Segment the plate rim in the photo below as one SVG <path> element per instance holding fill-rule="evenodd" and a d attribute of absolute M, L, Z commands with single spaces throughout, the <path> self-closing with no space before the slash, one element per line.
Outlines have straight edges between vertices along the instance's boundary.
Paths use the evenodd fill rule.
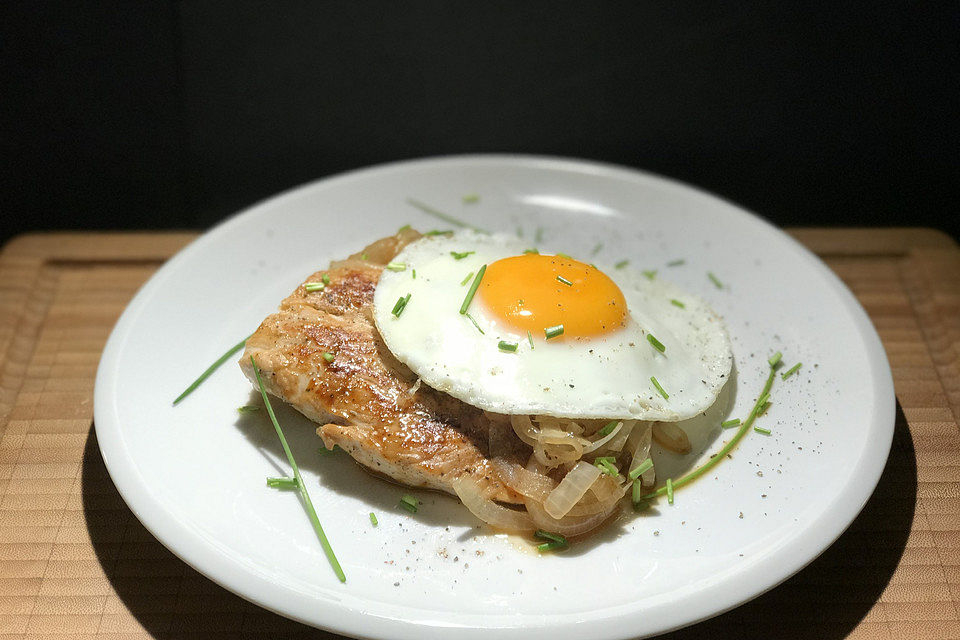
<path fill-rule="evenodd" d="M 94 421 L 98 445 L 113 483 L 134 515 L 160 543 L 197 571 L 229 591 L 270 611 L 312 626 L 355 637 L 420 639 L 425 630 L 443 628 L 463 638 L 478 638 L 494 627 L 503 638 L 549 634 L 557 640 L 580 637 L 582 623 L 550 623 L 501 627 L 467 626 L 444 620 L 411 621 L 365 611 L 359 616 L 338 615 L 345 607 L 294 596 L 298 595 L 238 566 L 190 531 L 171 517 L 153 496 L 126 450 L 118 424 L 115 366 L 137 318 L 153 293 L 181 262 L 201 251 L 221 233 L 257 212 L 281 206 L 284 202 L 320 185 L 329 187 L 393 171 L 439 164 L 500 165 L 567 171 L 646 181 L 718 201 L 737 213 L 770 228 L 793 246 L 809 265 L 823 275 L 854 322 L 865 349 L 869 369 L 873 376 L 873 394 L 878 400 L 868 426 L 880 436 L 867 442 L 842 499 L 836 498 L 807 526 L 818 533 L 797 539 L 789 559 L 771 555 L 737 575 L 703 589 L 716 591 L 709 605 L 691 603 L 681 621 L 668 622 L 662 619 L 651 629 L 649 613 L 624 605 L 604 610 L 623 624 L 589 628 L 592 637 L 611 640 L 625 636 L 610 627 L 637 628 L 646 616 L 645 634 L 653 635 L 695 624 L 740 606 L 784 582 L 822 554 L 852 524 L 872 494 L 885 467 L 894 434 L 896 398 L 886 352 L 868 315 L 847 286 L 811 251 L 769 221 L 731 201 L 692 185 L 646 171 L 603 162 L 544 155 L 508 154 L 463 154 L 403 160 L 365 167 L 306 182 L 259 201 L 227 217 L 171 257 L 140 287 L 113 327 L 99 361 L 94 388 Z M 814 524 L 825 520 L 832 526 L 813 528 Z"/>

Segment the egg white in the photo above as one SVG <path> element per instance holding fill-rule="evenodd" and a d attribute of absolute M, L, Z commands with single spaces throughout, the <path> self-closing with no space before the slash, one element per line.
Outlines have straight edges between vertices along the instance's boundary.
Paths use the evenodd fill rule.
<path fill-rule="evenodd" d="M 393 261 L 407 265 L 404 271 L 384 270 L 374 293 L 374 319 L 388 349 L 428 385 L 475 407 L 498 413 L 583 418 L 629 418 L 674 422 L 698 415 L 714 402 L 732 370 L 732 352 L 729 338 L 719 317 L 703 300 L 657 278 L 652 280 L 629 269 L 600 268 L 619 286 L 627 302 L 630 317 L 624 328 L 598 337 L 545 340 L 542 332 L 534 336 L 533 348 L 527 338 L 486 312 L 478 294 L 468 308 L 482 332 L 459 310 L 471 283 L 461 284 L 467 275 L 496 260 L 521 254 L 526 246 L 509 236 L 459 232 L 451 236 L 429 236 L 409 244 Z M 392 312 L 399 297 L 411 296 L 398 318 Z M 500 340 L 519 344 L 516 352 L 504 352 L 497 347 Z M 667 349 L 661 354 L 646 339 L 651 332 Z M 654 376 L 670 397 L 663 398 L 650 380 Z M 450 252 L 474 252 L 463 259 L 455 259 Z M 684 309 L 671 304 L 671 298 L 682 302 Z"/>

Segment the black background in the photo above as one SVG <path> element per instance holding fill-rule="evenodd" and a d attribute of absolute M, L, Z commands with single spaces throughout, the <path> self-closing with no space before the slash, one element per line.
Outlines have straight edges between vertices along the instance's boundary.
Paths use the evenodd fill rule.
<path fill-rule="evenodd" d="M 599 159 L 654 171 L 710 189 L 783 225 L 923 225 L 958 235 L 960 15 L 957 4 L 878 2 L 866 4 L 753 2 L 704 3 L 448 2 L 7 2 L 0 7 L 0 149 L 4 161 L 0 182 L 0 241 L 25 230 L 64 229 L 202 228 L 269 194 L 324 175 L 396 159 L 465 152 L 526 152 Z"/>

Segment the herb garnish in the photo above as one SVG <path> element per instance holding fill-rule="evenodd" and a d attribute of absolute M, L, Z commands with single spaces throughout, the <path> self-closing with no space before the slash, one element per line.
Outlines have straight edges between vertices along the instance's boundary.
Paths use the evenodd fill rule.
<path fill-rule="evenodd" d="M 479 286 L 485 272 L 487 265 L 482 265 L 477 274 L 460 308 L 459 313 L 462 315 L 467 313 L 467 310 Z"/>
<path fill-rule="evenodd" d="M 664 389 L 659 382 L 653 375 L 650 379 L 656 389 L 664 399 L 669 399 L 669 395 Z"/>
<path fill-rule="evenodd" d="M 191 393 L 228 359 L 245 346 L 246 341 L 251 337 L 249 336 L 232 347 L 211 365 L 173 401 L 173 405 L 175 406 Z"/>
<path fill-rule="evenodd" d="M 564 328 L 562 324 L 554 326 L 545 328 L 545 339 L 551 339 L 557 337 L 563 334 Z"/>
<path fill-rule="evenodd" d="M 648 333 L 646 337 L 649 343 L 656 349 L 663 354 L 665 351 L 665 346 L 653 335 Z"/>

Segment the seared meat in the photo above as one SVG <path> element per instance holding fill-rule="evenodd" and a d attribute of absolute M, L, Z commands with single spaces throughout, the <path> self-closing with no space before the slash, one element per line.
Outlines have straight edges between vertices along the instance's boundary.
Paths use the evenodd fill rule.
<path fill-rule="evenodd" d="M 388 352 L 380 339 L 372 317 L 373 293 L 382 269 L 406 244 L 420 236 L 416 231 L 407 230 L 369 245 L 364 251 L 309 277 L 305 282 L 322 282 L 325 274 L 330 282 L 322 291 L 307 292 L 304 284 L 281 303 L 279 311 L 266 318 L 248 342 L 240 366 L 252 383 L 257 384 L 249 356 L 254 355 L 268 392 L 282 399 L 320 425 L 318 432 L 328 449 L 338 445 L 366 467 L 409 485 L 453 492 L 450 482 L 462 474 L 470 474 L 482 485 L 488 498 L 511 503 L 522 503 L 521 497 L 503 483 L 489 461 L 491 440 L 499 457 L 525 462 L 530 450 L 515 437 L 505 416 L 488 414 L 438 391 L 416 384 L 416 377 Z M 323 354 L 334 354 L 329 363 Z"/>

